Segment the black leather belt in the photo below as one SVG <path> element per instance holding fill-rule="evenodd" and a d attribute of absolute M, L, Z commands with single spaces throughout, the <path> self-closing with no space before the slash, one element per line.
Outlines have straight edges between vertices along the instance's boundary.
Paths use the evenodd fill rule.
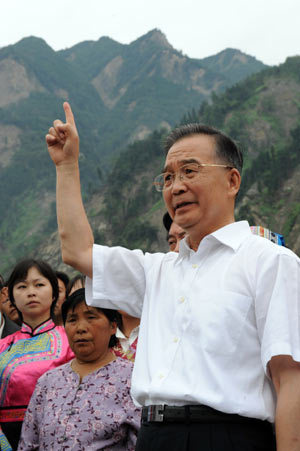
<path fill-rule="evenodd" d="M 190 423 L 190 422 L 209 423 L 248 423 L 265 424 L 266 422 L 261 420 L 245 417 L 235 414 L 230 414 L 224 413 L 204 405 L 169 406 L 167 405 L 151 405 L 142 408 L 142 423 L 151 422 L 159 422 L 157 423 L 167 422 Z"/>

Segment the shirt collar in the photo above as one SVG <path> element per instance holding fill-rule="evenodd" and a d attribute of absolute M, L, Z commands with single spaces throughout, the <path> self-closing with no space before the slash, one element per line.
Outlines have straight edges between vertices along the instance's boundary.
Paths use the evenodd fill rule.
<path fill-rule="evenodd" d="M 251 230 L 247 221 L 239 221 L 227 225 L 216 231 L 211 234 L 212 237 L 221 243 L 232 248 L 235 252 L 247 237 L 251 235 Z"/>
<path fill-rule="evenodd" d="M 186 237 L 182 239 L 179 244 L 179 248 L 178 259 L 186 257 L 190 255 L 192 250 L 189 246 L 188 241 L 188 236 L 184 236 Z"/>
<path fill-rule="evenodd" d="M 138 325 L 131 331 L 129 339 L 133 337 L 137 337 L 139 332 L 139 325 Z M 119 328 L 117 328 L 116 334 L 115 334 L 118 339 L 126 339 L 127 341 L 127 338 Z"/>
<path fill-rule="evenodd" d="M 48 320 L 39 325 L 35 328 L 33 329 L 27 324 L 23 322 L 22 324 L 21 331 L 21 332 L 29 334 L 33 336 L 43 333 L 47 332 L 55 327 L 55 325 L 52 319 L 48 319 Z"/>
<path fill-rule="evenodd" d="M 247 221 L 239 221 L 227 225 L 204 237 L 202 241 L 203 242 L 211 240 L 216 241 L 226 246 L 231 247 L 235 252 L 238 249 L 247 236 L 251 235 L 251 230 Z M 188 235 L 183 239 L 182 239 L 179 245 L 179 253 L 178 258 L 183 258 L 191 255 L 191 252 L 195 252 L 189 247 L 188 240 Z"/>

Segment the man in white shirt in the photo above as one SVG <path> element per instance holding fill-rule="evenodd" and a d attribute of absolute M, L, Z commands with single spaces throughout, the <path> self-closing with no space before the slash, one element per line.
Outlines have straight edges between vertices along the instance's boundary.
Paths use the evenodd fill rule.
<path fill-rule="evenodd" d="M 274 450 L 270 424 L 274 419 L 276 406 L 277 451 L 300 451 L 300 312 L 300 259 L 290 251 L 252 234 L 246 221 L 234 223 L 234 206 L 241 179 L 242 156 L 234 143 L 219 131 L 196 124 L 183 127 L 171 133 L 166 144 L 167 155 L 163 174 L 155 179 L 155 185 L 162 193 L 170 216 L 189 235 L 180 242 L 179 253 L 149 254 L 116 247 L 94 246 L 93 237 L 81 199 L 78 161 L 79 140 L 74 119 L 69 105 L 65 103 L 66 124 L 56 119 L 46 138 L 49 151 L 57 171 L 57 210 L 63 260 L 88 276 L 87 283 L 87 300 L 91 305 L 125 310 L 132 316 L 141 317 L 139 341 L 132 381 L 132 393 L 135 401 L 143 406 L 143 421 L 137 447 L 139 451 L 158 450 Z"/>

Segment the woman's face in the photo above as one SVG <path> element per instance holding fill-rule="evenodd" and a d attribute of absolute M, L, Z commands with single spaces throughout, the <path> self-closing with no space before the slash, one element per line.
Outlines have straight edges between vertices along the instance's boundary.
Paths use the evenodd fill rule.
<path fill-rule="evenodd" d="M 17 282 L 13 288 L 13 293 L 16 306 L 22 314 L 23 318 L 23 321 L 30 325 L 32 322 L 37 323 L 41 323 L 50 317 L 50 310 L 53 300 L 53 290 L 50 281 L 41 274 L 36 267 L 31 267 L 28 271 L 25 280 Z"/>
<path fill-rule="evenodd" d="M 104 357 L 109 350 L 109 342 L 111 337 L 116 331 L 116 322 L 110 322 L 106 316 L 99 310 L 93 307 L 87 306 L 85 302 L 83 301 L 75 307 L 74 312 L 71 308 L 67 314 L 65 328 L 71 348 L 78 359 L 85 362 L 93 362 Z"/>

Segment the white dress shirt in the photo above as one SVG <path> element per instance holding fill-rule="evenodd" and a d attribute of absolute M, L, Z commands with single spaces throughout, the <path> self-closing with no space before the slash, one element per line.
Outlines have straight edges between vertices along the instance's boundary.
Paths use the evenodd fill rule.
<path fill-rule="evenodd" d="M 300 259 L 291 251 L 252 234 L 246 220 L 228 225 L 205 237 L 196 252 L 190 249 L 185 238 L 181 241 L 179 255 L 173 252 L 152 254 L 129 250 L 119 247 L 93 246 L 93 280 L 87 278 L 86 292 L 88 304 L 99 307 L 126 310 L 131 316 L 141 317 L 139 339 L 132 381 L 132 396 L 139 405 L 161 404 L 176 405 L 203 404 L 227 413 L 235 413 L 244 416 L 274 421 L 275 403 L 275 392 L 268 375 L 267 365 L 272 356 L 283 354 L 291 355 L 295 361 L 300 361 Z"/>

